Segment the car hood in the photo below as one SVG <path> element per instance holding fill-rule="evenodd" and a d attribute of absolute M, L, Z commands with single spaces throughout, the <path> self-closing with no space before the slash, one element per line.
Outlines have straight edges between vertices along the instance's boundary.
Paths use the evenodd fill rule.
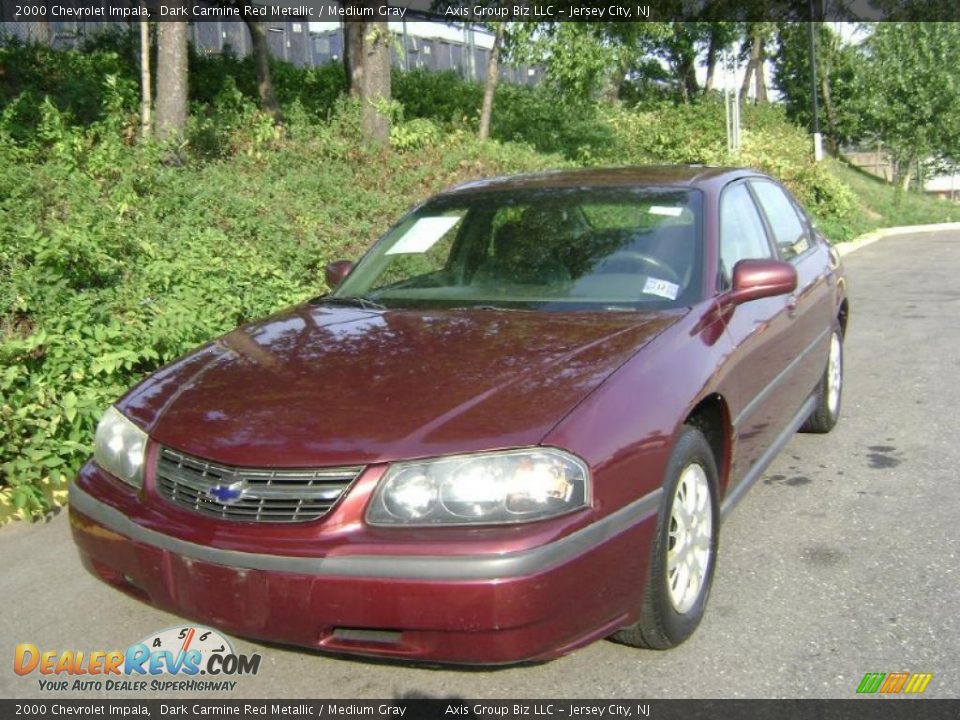
<path fill-rule="evenodd" d="M 241 328 L 154 373 L 129 393 L 117 406 L 161 443 L 187 453 L 223 463 L 242 466 L 282 467 L 357 464 L 537 444 L 558 421 L 642 346 L 684 313 L 547 313 L 485 310 L 380 312 L 340 307 L 304 305 Z"/>

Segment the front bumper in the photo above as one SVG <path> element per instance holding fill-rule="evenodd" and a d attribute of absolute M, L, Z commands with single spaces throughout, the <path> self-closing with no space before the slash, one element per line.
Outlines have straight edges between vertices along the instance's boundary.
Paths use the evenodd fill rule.
<path fill-rule="evenodd" d="M 549 543 L 506 553 L 461 554 L 409 555 L 374 554 L 318 557 L 246 552 L 186 540 L 143 526 L 77 483 L 71 488 L 70 516 L 73 535 L 84 565 L 100 579 L 157 607 L 240 636 L 343 653 L 465 664 L 500 664 L 553 658 L 607 634 L 634 620 L 639 607 L 660 496 L 659 490 L 577 531 Z"/>

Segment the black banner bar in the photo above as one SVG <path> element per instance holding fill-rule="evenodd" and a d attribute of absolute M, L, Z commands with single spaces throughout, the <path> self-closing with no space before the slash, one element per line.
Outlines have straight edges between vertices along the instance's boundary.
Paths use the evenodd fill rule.
<path fill-rule="evenodd" d="M 399 718 L 419 720 L 449 720 L 453 718 L 533 718 L 540 720 L 579 718 L 681 720 L 751 719 L 804 720 L 955 720 L 960 716 L 960 700 L 916 699 L 789 700 L 641 700 L 482 700 L 417 698 L 355 701 L 333 700 L 153 700 L 143 701 L 121 700 L 0 700 L 0 717 L 44 720 L 48 718 L 239 718 L 245 720 L 265 720 L 315 718 L 326 720 L 349 718 Z"/>
<path fill-rule="evenodd" d="M 13 22 L 50 21 L 92 22 L 149 20 L 166 21 L 218 22 L 251 19 L 264 21 L 347 22 L 382 20 L 431 20 L 451 23 L 469 21 L 583 22 L 768 21 L 960 21 L 960 4 L 954 0 L 878 0 L 854 4 L 846 0 L 684 0 L 515 0 L 496 2 L 489 0 L 312 0 L 228 0 L 0 0 L 0 21 Z"/>

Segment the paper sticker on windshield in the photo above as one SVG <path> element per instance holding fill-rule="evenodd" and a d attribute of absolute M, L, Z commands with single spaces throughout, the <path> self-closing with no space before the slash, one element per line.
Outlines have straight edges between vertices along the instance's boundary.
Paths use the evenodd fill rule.
<path fill-rule="evenodd" d="M 432 247 L 455 225 L 461 220 L 460 216 L 424 217 L 416 221 L 412 227 L 384 254 L 388 255 L 424 253 Z"/>
<path fill-rule="evenodd" d="M 678 217 L 682 214 L 684 207 L 656 206 L 651 206 L 649 209 L 649 214 L 673 217 Z"/>
<path fill-rule="evenodd" d="M 668 281 L 651 277 L 648 277 L 643 290 L 643 294 L 654 295 L 675 301 L 679 291 L 679 286 Z"/>

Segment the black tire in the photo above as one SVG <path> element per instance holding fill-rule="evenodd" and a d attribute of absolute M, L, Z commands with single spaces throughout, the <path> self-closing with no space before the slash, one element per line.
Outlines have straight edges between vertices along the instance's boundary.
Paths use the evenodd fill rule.
<path fill-rule="evenodd" d="M 831 340 L 831 349 L 828 353 L 827 365 L 814 392 L 816 404 L 811 414 L 800 428 L 800 432 L 824 434 L 830 432 L 837 423 L 840 416 L 842 401 L 843 377 L 843 337 L 839 329 L 834 328 Z M 831 406 L 830 389 L 832 368 L 831 363 L 831 355 L 836 341 L 839 378 L 835 400 Z"/>
<path fill-rule="evenodd" d="M 699 429 L 685 424 L 670 456 L 646 584 L 640 618 L 635 624 L 619 631 L 611 637 L 614 641 L 635 647 L 663 650 L 675 647 L 691 636 L 701 621 L 711 589 L 718 548 L 719 512 L 717 496 L 718 478 L 716 462 L 709 444 Z M 709 494 L 708 503 L 711 520 L 708 558 L 705 572 L 691 606 L 680 612 L 671 596 L 668 555 L 671 548 L 671 531 L 673 507 L 681 477 L 686 469 L 696 465 L 703 469 Z"/>

